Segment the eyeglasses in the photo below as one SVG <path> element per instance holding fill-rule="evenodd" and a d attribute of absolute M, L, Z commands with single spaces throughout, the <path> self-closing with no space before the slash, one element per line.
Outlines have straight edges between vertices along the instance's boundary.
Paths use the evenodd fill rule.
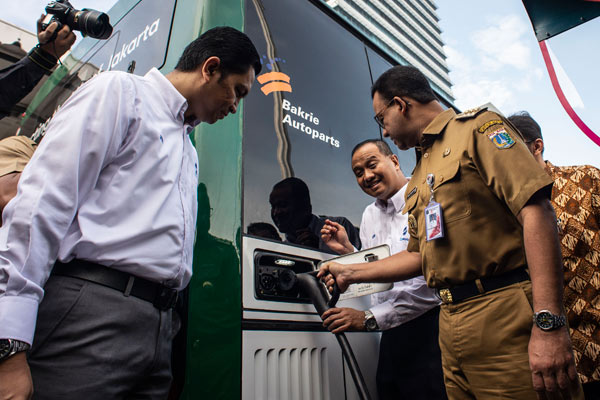
<path fill-rule="evenodd" d="M 387 109 L 391 106 L 395 99 L 393 97 L 386 105 L 382 110 L 373 117 L 376 123 L 383 129 L 384 129 L 384 120 L 383 115 Z"/>

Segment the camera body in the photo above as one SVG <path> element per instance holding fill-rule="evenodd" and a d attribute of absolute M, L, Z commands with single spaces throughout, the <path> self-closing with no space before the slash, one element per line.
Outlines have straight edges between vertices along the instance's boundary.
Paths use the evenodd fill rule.
<path fill-rule="evenodd" d="M 45 9 L 47 14 L 42 24 L 42 29 L 45 30 L 52 22 L 57 22 L 58 26 L 52 39 L 53 41 L 56 34 L 65 24 L 73 30 L 80 30 L 83 36 L 88 36 L 98 39 L 107 39 L 111 36 L 113 28 L 110 22 L 107 14 L 94 10 L 88 9 L 78 10 L 73 7 L 68 0 L 56 0 L 49 3 Z"/>

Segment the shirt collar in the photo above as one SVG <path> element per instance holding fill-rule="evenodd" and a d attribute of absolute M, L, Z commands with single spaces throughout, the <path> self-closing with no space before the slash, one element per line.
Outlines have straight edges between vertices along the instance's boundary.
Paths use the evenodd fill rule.
<path fill-rule="evenodd" d="M 162 73 L 155 68 L 152 68 L 145 76 L 144 78 L 152 82 L 156 85 L 157 90 L 171 112 L 174 118 L 183 123 L 185 119 L 184 114 L 188 107 L 187 101 L 185 98 Z M 200 122 L 195 120 L 192 124 L 185 123 L 186 128 L 184 131 L 187 133 Z"/>
<path fill-rule="evenodd" d="M 400 213 L 404 207 L 405 203 L 405 194 L 408 184 L 405 184 L 402 188 L 395 193 L 391 198 L 386 201 L 381 200 L 377 199 L 374 204 L 378 208 L 383 212 L 387 214 Z"/>
<path fill-rule="evenodd" d="M 443 131 L 446 126 L 456 115 L 455 111 L 451 107 L 436 116 L 430 124 L 423 130 L 423 135 L 439 135 Z"/>

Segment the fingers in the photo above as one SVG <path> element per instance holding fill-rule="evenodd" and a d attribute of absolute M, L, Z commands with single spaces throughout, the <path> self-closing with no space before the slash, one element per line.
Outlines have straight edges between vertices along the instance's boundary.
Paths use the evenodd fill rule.
<path fill-rule="evenodd" d="M 44 14 L 41 14 L 40 18 L 37 21 L 37 30 L 38 36 L 42 29 L 42 22 L 45 16 Z"/>
<path fill-rule="evenodd" d="M 317 275 L 317 278 L 321 278 L 325 275 L 329 273 L 329 264 L 327 263 L 323 264 L 322 264 L 319 271 Z"/>
<path fill-rule="evenodd" d="M 38 36 L 38 40 L 40 44 L 46 44 L 50 39 L 53 35 L 58 26 L 57 22 L 52 22 L 45 30 L 41 31 L 41 21 L 40 24 Z"/>
<path fill-rule="evenodd" d="M 562 393 L 563 395 L 563 399 L 569 399 L 571 398 L 570 394 L 571 384 L 567 371 L 563 369 L 561 369 L 557 371 L 556 376 L 556 381 L 559 389 Z"/>

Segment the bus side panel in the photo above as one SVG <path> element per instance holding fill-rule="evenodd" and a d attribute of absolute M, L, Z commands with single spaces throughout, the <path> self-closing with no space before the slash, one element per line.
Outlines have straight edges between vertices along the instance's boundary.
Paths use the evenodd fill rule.
<path fill-rule="evenodd" d="M 241 150 L 242 106 L 237 113 L 212 125 L 202 124 L 196 128 L 193 137 L 199 158 L 198 217 L 193 267 L 194 273 L 189 287 L 186 383 L 183 399 L 240 399 L 241 343 L 241 301 L 239 253 L 239 232 L 241 221 Z M 243 4 L 241 0 L 208 0 L 201 3 L 203 7 L 199 26 L 196 21 L 183 23 L 181 27 L 183 36 L 191 23 L 200 28 L 201 33 L 215 26 L 226 25 L 243 30 Z M 180 52 L 169 54 L 169 59 L 176 59 Z M 186 10 L 182 10 L 182 21 Z"/>

